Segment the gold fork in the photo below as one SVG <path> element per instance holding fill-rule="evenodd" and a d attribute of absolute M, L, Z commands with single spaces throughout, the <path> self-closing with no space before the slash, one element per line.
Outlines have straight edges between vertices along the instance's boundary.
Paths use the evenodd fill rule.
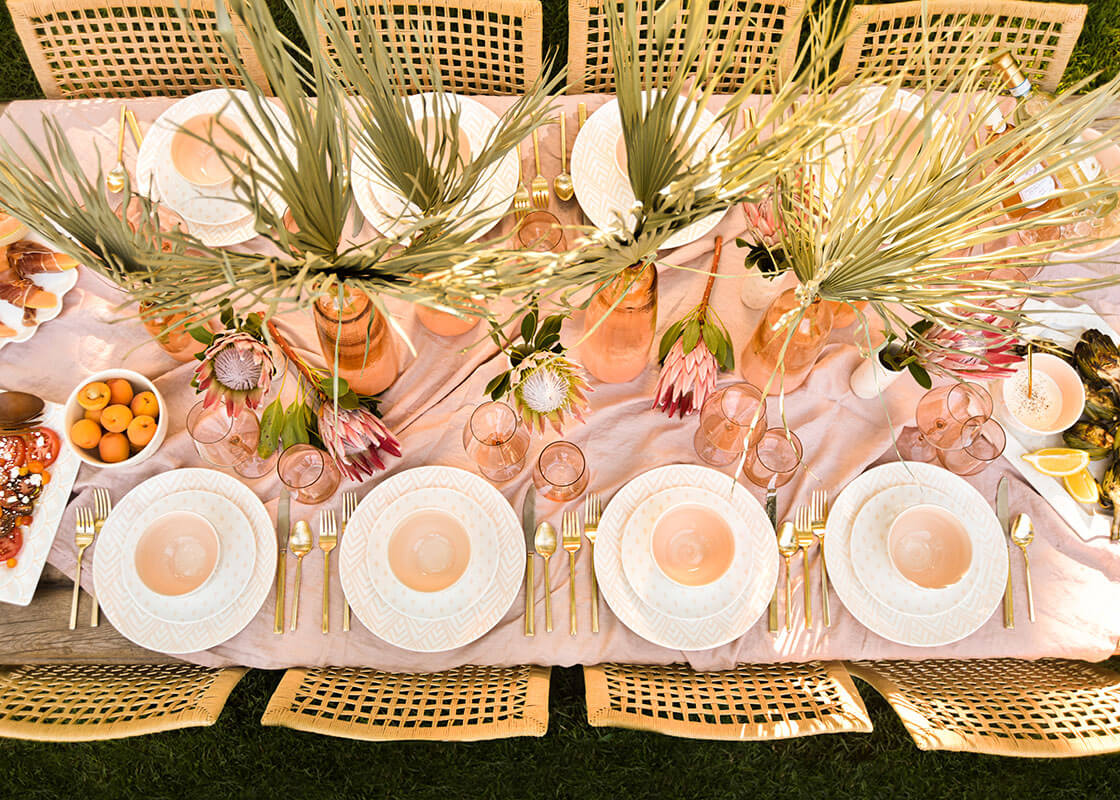
<path fill-rule="evenodd" d="M 570 619 L 570 635 L 575 636 L 577 632 L 577 622 L 575 580 L 575 564 L 576 554 L 579 550 L 581 545 L 581 535 L 577 512 L 566 512 L 563 517 L 562 526 L 562 547 L 568 553 L 569 563 L 569 597 Z"/>
<path fill-rule="evenodd" d="M 321 511 L 319 537 L 319 547 L 324 553 L 322 633 L 327 634 L 329 630 L 330 569 L 330 553 L 337 544 L 337 530 L 335 514 L 333 510 Z"/>
<path fill-rule="evenodd" d="M 94 530 L 95 538 L 99 535 L 104 524 L 112 509 L 112 502 L 108 490 L 103 488 L 96 488 L 94 492 L 94 501 L 95 509 Z M 91 611 L 91 627 L 99 627 L 99 605 L 95 593 L 91 592 L 93 603 Z"/>
<path fill-rule="evenodd" d="M 593 633 L 599 633 L 598 598 L 598 588 L 594 565 L 595 544 L 597 535 L 597 528 L 601 515 L 601 504 L 600 499 L 596 493 L 590 493 L 585 500 L 585 524 L 584 533 L 589 543 L 591 567 L 590 573 L 591 585 L 591 625 Z"/>
<path fill-rule="evenodd" d="M 825 490 L 819 489 L 812 492 L 810 505 L 812 512 L 811 529 L 819 541 L 821 604 L 823 625 L 827 628 L 831 626 L 829 593 L 827 568 L 825 556 L 824 541 L 828 511 L 827 494 Z"/>
<path fill-rule="evenodd" d="M 357 506 L 357 498 L 355 493 L 351 491 L 343 492 L 342 499 L 343 503 L 340 534 L 345 535 L 348 524 L 351 517 L 355 511 Z M 344 633 L 350 631 L 351 625 L 351 610 L 347 599 L 344 596 L 343 629 Z"/>
<path fill-rule="evenodd" d="M 798 506 L 795 517 L 795 527 L 796 543 L 801 550 L 803 566 L 804 619 L 806 630 L 811 629 L 812 625 L 811 598 L 811 589 L 808 551 L 815 541 L 812 529 L 810 508 L 806 506 Z"/>
<path fill-rule="evenodd" d="M 532 134 L 533 140 L 536 174 L 531 181 L 532 197 L 532 205 L 541 209 L 547 209 L 549 205 L 549 185 L 547 179 L 543 176 L 539 153 L 539 129 L 534 129 Z"/>
<path fill-rule="evenodd" d="M 518 174 L 518 187 L 514 195 L 512 209 L 519 220 L 527 214 L 531 209 L 531 204 L 530 193 L 524 182 L 524 178 L 521 148 L 520 143 L 517 146 L 519 176 Z"/>
<path fill-rule="evenodd" d="M 84 551 L 93 543 L 95 534 L 93 512 L 87 508 L 77 508 L 76 513 L 75 542 L 78 549 L 76 571 L 75 575 L 69 624 L 69 630 L 76 629 L 80 586 L 81 568 Z"/>

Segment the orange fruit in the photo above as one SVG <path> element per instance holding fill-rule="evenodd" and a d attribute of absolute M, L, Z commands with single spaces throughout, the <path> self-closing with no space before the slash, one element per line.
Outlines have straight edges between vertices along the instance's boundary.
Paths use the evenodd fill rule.
<path fill-rule="evenodd" d="M 76 421 L 70 431 L 70 436 L 73 443 L 80 448 L 91 449 L 96 447 L 102 437 L 102 429 L 98 423 L 90 419 L 83 418 Z"/>
<path fill-rule="evenodd" d="M 120 433 L 126 430 L 133 417 L 133 413 L 127 406 L 118 404 L 108 406 L 102 411 L 101 418 L 101 424 L 104 429 L 110 432 Z"/>
<path fill-rule="evenodd" d="M 26 226 L 16 218 L 6 214 L 0 213 L 0 244 L 5 246 L 23 238 L 27 234 L 28 230 Z"/>
<path fill-rule="evenodd" d="M 99 425 L 102 411 L 101 409 L 88 409 L 84 411 L 84 419 L 91 420 Z"/>
<path fill-rule="evenodd" d="M 130 442 L 137 448 L 142 448 L 148 444 L 154 436 L 156 431 L 157 423 L 151 416 L 145 415 L 136 415 L 129 424 L 127 430 L 127 435 Z"/>
<path fill-rule="evenodd" d="M 127 459 L 130 455 L 128 438 L 122 433 L 116 432 L 111 432 L 105 434 L 100 440 L 98 449 L 101 460 L 107 463 L 118 463 Z"/>
<path fill-rule="evenodd" d="M 106 383 L 100 382 L 93 382 L 83 387 L 79 392 L 77 399 L 79 404 L 83 409 L 90 410 L 96 410 L 105 408 L 110 403 L 111 393 L 110 387 Z"/>
<path fill-rule="evenodd" d="M 134 393 L 132 386 L 127 380 L 119 378 L 111 379 L 106 382 L 110 389 L 110 404 L 119 404 L 127 406 L 131 403 Z"/>
<path fill-rule="evenodd" d="M 157 418 L 160 410 L 157 400 L 153 392 L 148 391 L 144 391 L 135 395 L 131 402 L 131 410 L 134 415 L 138 416 L 145 415 L 153 418 Z"/>

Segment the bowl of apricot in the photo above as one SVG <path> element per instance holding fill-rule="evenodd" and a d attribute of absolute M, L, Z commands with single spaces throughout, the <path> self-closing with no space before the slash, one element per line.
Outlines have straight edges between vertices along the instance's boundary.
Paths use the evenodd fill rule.
<path fill-rule="evenodd" d="M 163 443 L 168 428 L 163 399 L 151 380 L 136 372 L 124 369 L 109 369 L 97 373 L 83 380 L 70 395 L 65 406 L 67 432 L 66 439 L 70 447 L 83 462 L 99 468 L 113 468 L 138 464 L 153 455 Z"/>

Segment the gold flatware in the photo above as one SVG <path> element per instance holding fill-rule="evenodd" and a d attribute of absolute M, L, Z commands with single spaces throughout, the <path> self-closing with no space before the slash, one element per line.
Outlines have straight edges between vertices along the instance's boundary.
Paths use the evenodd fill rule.
<path fill-rule="evenodd" d="M 297 565 L 295 577 L 292 616 L 290 631 L 296 631 L 298 623 L 301 589 L 302 558 L 310 552 L 313 546 L 311 529 L 305 520 L 298 520 L 295 525 L 289 538 L 288 548 L 297 558 Z"/>
<path fill-rule="evenodd" d="M 527 490 L 523 503 L 522 514 L 522 524 L 524 540 L 526 549 L 525 608 L 525 619 L 524 632 L 525 636 L 535 636 L 535 570 L 534 560 L 536 547 L 535 516 L 535 504 L 536 490 L 534 486 L 530 485 Z"/>
<path fill-rule="evenodd" d="M 132 110 L 126 107 L 126 118 L 132 134 L 137 149 L 139 149 L 143 142 L 143 136 L 140 131 L 136 118 Z"/>
<path fill-rule="evenodd" d="M 556 532 L 551 524 L 546 521 L 540 523 L 536 529 L 534 539 L 535 550 L 544 560 L 545 607 L 546 621 L 546 631 L 550 633 L 553 629 L 551 602 L 551 593 L 549 573 L 549 560 L 557 548 L 557 539 Z"/>
<path fill-rule="evenodd" d="M 286 548 L 291 534 L 290 527 L 290 492 L 285 488 L 278 501 L 277 524 L 276 528 L 278 544 L 275 583 L 276 588 L 274 618 L 274 634 L 282 634 L 285 626 L 286 557 Z"/>
<path fill-rule="evenodd" d="M 94 493 L 94 504 L 95 508 L 94 529 L 95 540 L 100 533 L 104 523 L 112 510 L 112 502 L 108 490 L 103 488 L 95 488 Z M 91 592 L 92 603 L 90 627 L 99 627 L 99 605 L 95 592 Z"/>
<path fill-rule="evenodd" d="M 337 546 L 337 528 L 334 510 L 323 510 L 320 515 L 319 548 L 324 553 L 322 628 L 322 633 L 327 634 L 329 630 L 330 568 L 330 552 Z"/>
<path fill-rule="evenodd" d="M 342 497 L 343 508 L 342 509 L 340 534 L 344 536 L 350 519 L 357 507 L 357 500 L 356 493 L 351 491 L 345 491 Z M 344 632 L 349 632 L 351 628 L 351 609 L 348 600 L 344 596 L 343 626 L 342 628 Z"/>
<path fill-rule="evenodd" d="M 831 626 L 828 576 L 824 545 L 828 510 L 827 491 L 819 489 L 812 491 L 810 505 L 812 513 L 811 528 L 819 543 L 821 604 L 823 625 L 827 628 Z"/>
<path fill-rule="evenodd" d="M 574 193 L 573 183 L 567 167 L 566 115 L 561 111 L 559 119 L 561 143 L 560 153 L 561 157 L 561 171 L 554 180 L 553 185 L 554 192 L 560 201 L 569 201 Z"/>
<path fill-rule="evenodd" d="M 590 573 L 591 585 L 591 625 L 593 633 L 599 633 L 599 621 L 598 608 L 599 604 L 597 580 L 594 565 L 595 544 L 597 535 L 597 528 L 601 515 L 601 502 L 597 493 L 590 493 L 585 500 L 585 522 L 584 533 L 589 543 L 591 567 Z"/>
<path fill-rule="evenodd" d="M 512 207 L 515 214 L 519 219 L 527 214 L 531 209 L 531 199 L 529 191 L 525 184 L 523 168 L 521 147 L 519 143 L 517 147 L 519 176 L 518 174 L 518 187 L 514 195 Z"/>
<path fill-rule="evenodd" d="M 767 490 L 765 506 L 766 512 L 771 525 L 776 535 L 778 531 L 777 514 L 777 474 L 771 477 Z M 768 621 L 768 631 L 775 635 L 779 630 L 779 589 L 776 581 L 773 595 L 769 606 Z"/>
<path fill-rule="evenodd" d="M 108 191 L 114 194 L 120 193 L 124 189 L 126 174 L 123 161 L 123 152 L 125 135 L 126 109 L 123 104 L 120 109 L 117 145 L 117 156 L 115 165 L 106 176 L 105 180 Z"/>
<path fill-rule="evenodd" d="M 1005 475 L 1000 479 L 997 489 L 997 516 L 1002 532 L 1010 537 L 1010 522 L 1008 481 Z M 1003 626 L 1007 629 L 1014 629 L 1013 587 L 1011 570 L 1009 566 L 1007 577 L 1007 582 L 1005 588 L 1003 610 Z"/>
<path fill-rule="evenodd" d="M 811 629 L 812 625 L 810 572 L 808 551 L 815 541 L 811 526 L 811 514 L 808 506 L 799 506 L 796 512 L 795 521 L 796 542 L 801 550 L 803 566 L 804 618 L 806 630 Z"/>
<path fill-rule="evenodd" d="M 787 631 L 792 630 L 792 592 L 791 569 L 791 558 L 798 550 L 795 528 L 793 523 L 787 520 L 780 525 L 777 534 L 777 542 L 779 551 L 785 562 L 785 602 L 786 606 L 785 625 Z"/>
<path fill-rule="evenodd" d="M 1022 513 L 1017 515 L 1011 527 L 1010 536 L 1011 540 L 1018 546 L 1022 553 L 1025 569 L 1025 583 L 1028 608 L 1028 616 L 1031 623 L 1035 622 L 1035 616 L 1029 558 L 1027 552 L 1027 546 L 1033 541 L 1034 533 L 1032 521 L 1028 515 Z"/>
<path fill-rule="evenodd" d="M 541 209 L 547 209 L 549 204 L 549 187 L 547 179 L 543 176 L 539 153 L 539 129 L 534 129 L 532 134 L 533 142 L 536 173 L 531 182 L 531 189 L 532 205 Z"/>
<path fill-rule="evenodd" d="M 579 550 L 581 545 L 581 535 L 577 512 L 568 512 L 563 515 L 562 526 L 562 547 L 568 553 L 569 567 L 569 599 L 570 621 L 570 635 L 575 636 L 577 632 L 577 622 L 575 580 L 575 572 L 576 554 Z"/>
<path fill-rule="evenodd" d="M 93 543 L 95 534 L 94 527 L 94 515 L 91 509 L 85 508 L 77 508 L 76 512 L 75 543 L 78 549 L 76 570 L 73 589 L 71 609 L 68 629 L 72 630 L 76 628 L 80 587 L 80 578 L 84 551 Z"/>

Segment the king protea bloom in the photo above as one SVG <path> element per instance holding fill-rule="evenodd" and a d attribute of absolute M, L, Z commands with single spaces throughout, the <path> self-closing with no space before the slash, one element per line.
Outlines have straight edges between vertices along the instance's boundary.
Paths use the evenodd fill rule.
<path fill-rule="evenodd" d="M 589 406 L 585 393 L 591 390 L 580 368 L 561 355 L 545 351 L 538 351 L 525 358 L 512 373 L 509 394 L 526 424 L 530 428 L 536 427 L 543 433 L 546 419 L 559 434 L 567 414 L 582 422 L 584 413 Z"/>
<path fill-rule="evenodd" d="M 363 475 L 371 476 L 377 471 L 385 469 L 383 454 L 401 456 L 400 443 L 373 411 L 362 407 L 351 409 L 336 408 L 333 402 L 327 400 L 319 408 L 317 413 L 320 437 L 332 458 L 347 477 L 359 481 Z"/>
<path fill-rule="evenodd" d="M 1016 350 L 1019 340 L 1005 319 L 992 315 L 983 315 L 973 317 L 983 324 L 999 329 L 994 330 L 964 326 L 956 330 L 935 324 L 914 347 L 920 362 L 933 370 L 965 380 L 995 380 L 1009 377 L 1015 373 L 1023 358 Z"/>
<path fill-rule="evenodd" d="M 714 389 L 718 378 L 719 366 L 716 358 L 701 340 L 689 353 L 685 354 L 682 339 L 677 339 L 665 359 L 658 380 L 653 408 L 663 410 L 671 417 L 678 412 L 681 417 L 697 412 Z"/>
<path fill-rule="evenodd" d="M 256 409 L 267 392 L 275 369 L 270 349 L 265 343 L 248 333 L 233 331 L 217 334 L 204 353 L 195 373 L 199 393 L 205 393 L 203 404 L 207 408 L 220 401 L 224 403 L 228 414 L 233 417 L 243 408 Z"/>

